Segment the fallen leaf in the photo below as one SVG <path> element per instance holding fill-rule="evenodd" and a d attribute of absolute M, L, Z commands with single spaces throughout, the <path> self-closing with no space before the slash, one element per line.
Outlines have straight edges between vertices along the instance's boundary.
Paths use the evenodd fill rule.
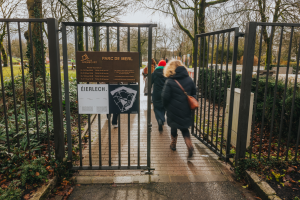
<path fill-rule="evenodd" d="M 292 184 L 288 182 L 286 182 L 285 181 L 284 186 L 292 187 Z"/>
<path fill-rule="evenodd" d="M 291 167 L 288 167 L 287 172 L 288 173 L 295 171 L 295 169 Z"/>
<path fill-rule="evenodd" d="M 26 194 L 23 198 L 26 200 L 28 200 L 30 198 L 30 194 Z"/>

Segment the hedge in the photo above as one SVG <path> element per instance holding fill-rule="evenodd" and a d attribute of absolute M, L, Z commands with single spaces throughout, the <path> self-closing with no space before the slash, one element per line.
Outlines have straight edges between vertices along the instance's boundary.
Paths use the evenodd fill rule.
<path fill-rule="evenodd" d="M 208 71 L 205 69 L 200 69 L 199 73 L 200 77 L 199 88 L 201 96 L 204 97 L 209 98 L 209 92 L 211 92 L 211 103 L 215 99 L 216 104 L 218 104 L 219 98 L 219 92 L 221 93 L 220 102 L 221 102 L 220 106 L 225 106 L 224 93 L 226 89 L 224 83 L 225 77 L 227 80 L 227 88 L 230 88 L 231 80 L 231 72 L 228 72 L 227 77 L 225 71 L 217 70 L 218 71 L 208 69 Z M 254 94 L 256 89 L 256 84 L 258 84 L 257 101 L 257 107 L 255 115 L 255 125 L 260 127 L 262 121 L 265 87 L 266 80 L 265 76 L 260 76 L 259 80 L 258 82 L 256 76 L 252 76 L 252 81 L 251 90 Z M 275 78 L 269 77 L 267 95 L 265 108 L 264 125 L 264 129 L 266 133 L 270 132 L 271 127 L 272 113 L 274 95 L 275 85 Z M 281 113 L 283 104 L 283 100 L 285 83 L 282 81 L 278 81 L 277 87 L 274 117 L 274 135 L 279 134 L 280 123 L 281 119 Z M 283 114 L 282 134 L 284 137 L 287 136 L 289 129 L 290 117 L 291 113 L 292 101 L 294 88 L 294 84 L 287 86 L 284 115 Z M 298 83 L 295 99 L 293 114 L 292 128 L 291 133 L 292 137 L 297 137 L 300 115 L 300 93 L 299 89 L 300 85 Z M 236 75 L 235 84 L 235 88 L 240 88 L 242 79 L 241 75 Z M 204 83 L 202 86 L 202 75 L 204 75 L 204 82 L 207 82 L 206 87 Z M 216 84 L 216 94 L 214 98 L 214 87 Z M 220 76 L 222 76 L 222 84 L 220 88 L 220 85 Z M 208 86 L 212 80 L 211 87 Z M 203 91 L 200 88 L 205 87 Z"/>

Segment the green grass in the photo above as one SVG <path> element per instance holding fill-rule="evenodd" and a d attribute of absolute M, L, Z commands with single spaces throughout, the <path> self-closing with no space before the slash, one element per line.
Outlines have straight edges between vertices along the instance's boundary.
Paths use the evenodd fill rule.
<path fill-rule="evenodd" d="M 12 78 L 11 77 L 11 70 L 10 66 L 8 67 L 2 67 L 3 72 L 3 76 L 4 80 Z M 18 76 L 22 76 L 22 69 L 20 65 L 17 65 L 13 66 L 13 71 L 14 77 Z M 72 76 L 73 79 L 76 78 L 76 71 L 75 69 L 73 70 L 69 70 L 69 80 Z M 49 74 L 50 74 L 50 68 L 49 64 L 46 64 L 46 73 Z M 61 79 L 64 80 L 64 73 L 62 68 L 61 73 Z M 23 70 L 26 75 L 28 72 L 28 68 L 27 68 Z M 69 69 L 71 69 L 71 66 L 69 66 Z"/>

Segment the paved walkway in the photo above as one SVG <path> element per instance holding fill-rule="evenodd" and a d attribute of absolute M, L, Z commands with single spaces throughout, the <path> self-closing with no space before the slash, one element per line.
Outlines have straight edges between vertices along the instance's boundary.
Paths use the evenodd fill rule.
<path fill-rule="evenodd" d="M 167 125 L 163 126 L 164 130 L 161 134 L 158 130 L 158 126 L 152 109 L 151 114 L 151 118 L 153 126 L 151 136 L 151 167 L 154 168 L 153 175 L 145 175 L 145 172 L 140 170 L 90 171 L 79 171 L 76 176 L 77 182 L 81 184 L 114 183 L 120 184 L 131 183 L 160 183 L 165 184 L 170 183 L 174 183 L 178 184 L 183 183 L 189 184 L 193 183 L 202 184 L 205 189 L 206 185 L 210 190 L 213 193 L 214 184 L 216 183 L 230 187 L 235 187 L 230 183 L 233 183 L 232 173 L 225 164 L 218 160 L 218 156 L 216 155 L 203 144 L 192 136 L 192 140 L 195 150 L 193 158 L 188 161 L 187 156 L 188 152 L 183 137 L 179 134 L 176 152 L 172 151 L 169 146 L 171 140 L 170 129 Z M 143 84 L 141 90 L 140 142 L 140 153 L 141 165 L 146 165 L 147 157 L 147 97 L 143 96 Z M 138 123 L 137 115 L 131 115 L 130 118 L 130 163 L 133 167 L 137 165 L 137 153 Z M 128 115 L 121 115 L 121 127 L 119 127 L 121 131 L 121 162 L 123 166 L 128 166 Z M 101 136 L 102 166 L 108 166 L 108 121 L 105 115 L 101 115 Z M 92 162 L 94 166 L 99 166 L 99 149 L 98 126 L 98 119 L 97 117 L 92 125 Z M 118 166 L 118 128 L 112 129 L 111 137 L 112 145 L 112 166 Z M 84 157 L 83 161 L 83 165 L 89 166 L 89 150 L 87 145 L 83 152 Z M 212 198 L 215 199 L 242 199 L 240 198 L 223 198 Z M 208 187 L 211 183 L 212 187 Z M 158 197 L 163 199 L 166 197 Z"/>

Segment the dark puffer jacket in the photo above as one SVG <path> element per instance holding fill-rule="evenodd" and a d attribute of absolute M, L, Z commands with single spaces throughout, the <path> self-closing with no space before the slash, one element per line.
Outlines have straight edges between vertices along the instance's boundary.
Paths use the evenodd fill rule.
<path fill-rule="evenodd" d="M 163 72 L 164 67 L 160 67 L 156 68 L 154 72 L 153 72 L 151 77 L 152 85 L 154 84 L 153 88 L 153 92 L 152 97 L 154 107 L 159 108 L 159 107 L 163 107 L 161 94 L 166 80 L 166 77 L 164 77 Z"/>
<path fill-rule="evenodd" d="M 188 128 L 192 125 L 192 112 L 189 106 L 187 98 L 184 93 L 175 81 L 174 78 L 180 83 L 187 93 L 187 94 L 196 98 L 196 91 L 195 84 L 189 76 L 186 68 L 182 66 L 183 67 L 177 67 L 175 71 L 177 73 L 171 77 L 167 79 L 162 92 L 162 96 L 163 104 L 167 111 L 167 124 L 171 127 L 179 129 Z"/>

